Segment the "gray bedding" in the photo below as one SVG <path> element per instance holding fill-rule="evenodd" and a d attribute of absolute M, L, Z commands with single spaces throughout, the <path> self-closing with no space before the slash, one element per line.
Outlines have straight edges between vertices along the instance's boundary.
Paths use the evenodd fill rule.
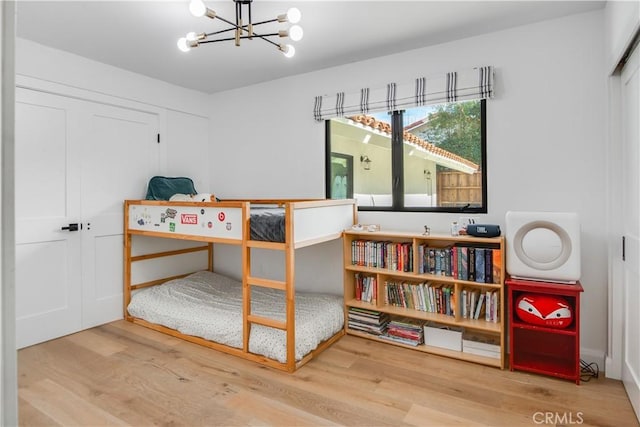
<path fill-rule="evenodd" d="M 251 207 L 250 212 L 250 223 L 251 239 L 255 240 L 285 243 L 285 208 L 273 207 Z"/>
<path fill-rule="evenodd" d="M 181 279 L 172 280 L 161 285 L 141 289 L 133 293 L 128 309 L 129 313 L 133 316 L 177 330 L 184 334 L 195 336 L 237 348 L 242 348 L 242 286 L 241 282 L 219 274 L 206 271 L 201 271 Z M 325 294 L 297 292 L 295 298 L 295 357 L 297 361 L 316 348 L 319 344 L 332 336 L 344 327 L 343 301 L 341 296 Z M 286 331 L 258 325 L 252 325 L 248 350 L 286 364 Z M 253 287 L 252 296 L 252 313 L 258 315 L 282 321 L 286 320 L 284 295 L 282 291 L 266 288 Z"/>

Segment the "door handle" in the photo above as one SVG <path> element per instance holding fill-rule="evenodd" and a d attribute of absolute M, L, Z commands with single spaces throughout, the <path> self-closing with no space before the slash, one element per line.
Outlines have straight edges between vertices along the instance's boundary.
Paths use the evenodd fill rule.
<path fill-rule="evenodd" d="M 69 225 L 65 227 L 61 227 L 61 230 L 76 231 L 80 230 L 79 229 L 79 224 L 77 223 L 70 223 Z"/>

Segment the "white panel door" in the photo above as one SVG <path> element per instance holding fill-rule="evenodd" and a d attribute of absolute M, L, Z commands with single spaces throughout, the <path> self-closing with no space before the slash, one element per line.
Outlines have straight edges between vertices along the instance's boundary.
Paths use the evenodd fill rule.
<path fill-rule="evenodd" d="M 22 89 L 16 89 L 15 161 L 16 262 L 16 338 L 18 349 L 27 346 L 73 332 L 81 329 L 81 299 L 80 232 L 61 230 L 71 223 L 80 223 L 79 198 L 79 157 L 75 146 L 74 123 L 78 121 L 77 102 L 65 98 Z"/>
<path fill-rule="evenodd" d="M 637 46 L 622 70 L 622 124 L 623 146 L 622 150 L 623 164 L 623 230 L 625 238 L 625 259 L 623 265 L 623 308 L 622 355 L 622 379 L 637 416 L 640 420 L 640 309 L 640 240 L 640 52 Z"/>
<path fill-rule="evenodd" d="M 86 328 L 123 318 L 123 200 L 144 198 L 148 179 L 159 172 L 159 145 L 157 141 L 158 117 L 154 114 L 103 105 L 94 105 L 84 124 L 83 132 L 88 134 L 82 145 L 81 200 L 82 219 L 85 225 L 82 235 L 83 328 Z"/>
<path fill-rule="evenodd" d="M 158 115 L 25 89 L 18 89 L 16 93 L 16 302 L 17 344 L 20 348 L 68 334 L 123 317 L 123 200 L 144 198 L 147 183 L 150 177 L 159 173 L 160 149 L 157 141 Z M 62 230 L 70 224 L 78 224 L 78 231 Z"/>

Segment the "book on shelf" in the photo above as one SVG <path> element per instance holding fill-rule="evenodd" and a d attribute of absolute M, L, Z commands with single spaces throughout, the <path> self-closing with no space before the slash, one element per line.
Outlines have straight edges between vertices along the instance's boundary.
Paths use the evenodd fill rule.
<path fill-rule="evenodd" d="M 376 304 L 377 300 L 377 281 L 375 276 L 370 275 L 366 275 L 359 273 L 355 273 L 355 300 Z"/>
<path fill-rule="evenodd" d="M 477 319 L 482 318 L 480 317 L 484 315 L 485 307 L 485 298 L 486 294 L 481 292 L 478 296 L 478 301 L 476 305 L 474 314 L 473 319 Z"/>
<path fill-rule="evenodd" d="M 500 249 L 492 249 L 492 283 L 499 284 L 502 280 L 502 268 L 501 270 L 502 262 L 502 254 Z"/>
<path fill-rule="evenodd" d="M 468 289 L 466 295 L 467 293 L 467 300 L 465 301 L 465 305 L 467 309 L 467 316 L 466 318 L 472 319 L 473 317 L 473 313 L 475 309 L 476 301 L 476 293 L 478 293 L 478 291 L 473 289 Z"/>
<path fill-rule="evenodd" d="M 493 283 L 493 248 L 485 248 L 484 251 L 485 267 L 484 271 L 485 275 L 485 283 Z"/>
<path fill-rule="evenodd" d="M 368 333 L 375 335 L 380 335 L 385 331 L 386 326 L 390 319 L 390 316 L 386 313 L 373 310 L 369 310 L 356 307 L 349 307 L 348 312 L 348 327 L 351 329 Z"/>
<path fill-rule="evenodd" d="M 455 278 L 459 278 L 458 265 L 458 252 L 456 247 L 452 247 L 450 250 L 451 256 L 451 273 L 450 275 Z"/>
<path fill-rule="evenodd" d="M 500 302 L 500 296 L 499 291 L 493 290 L 487 290 L 485 294 L 485 319 L 487 322 L 491 322 L 495 323 L 499 321 L 500 312 L 499 308 Z"/>
<path fill-rule="evenodd" d="M 459 275 L 457 278 L 461 280 L 468 280 L 469 275 L 468 274 L 468 247 L 458 247 L 458 267 Z"/>
<path fill-rule="evenodd" d="M 414 319 L 408 318 L 400 318 L 392 317 L 390 321 L 387 323 L 385 332 L 379 337 L 381 338 L 400 343 L 415 346 L 424 343 L 423 323 Z"/>
<path fill-rule="evenodd" d="M 461 296 L 461 315 L 464 319 L 468 318 L 469 309 L 468 298 L 469 298 L 467 294 L 468 292 L 466 288 L 463 288 L 460 294 Z"/>
<path fill-rule="evenodd" d="M 467 279 L 465 280 L 471 281 L 475 281 L 475 247 L 469 247 L 467 250 Z"/>
<path fill-rule="evenodd" d="M 484 248 L 476 248 L 475 253 L 475 281 L 481 283 L 486 283 L 485 276 L 485 252 Z"/>
<path fill-rule="evenodd" d="M 484 294 L 478 288 L 470 288 L 464 287 L 460 292 L 460 296 L 461 300 L 459 305 L 455 305 L 461 310 L 461 317 L 464 319 L 478 319 L 481 313 L 485 314 L 483 306 L 484 302 Z"/>

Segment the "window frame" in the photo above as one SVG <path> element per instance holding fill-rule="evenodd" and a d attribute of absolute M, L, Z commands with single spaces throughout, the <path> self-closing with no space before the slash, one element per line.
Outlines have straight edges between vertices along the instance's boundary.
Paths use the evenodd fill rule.
<path fill-rule="evenodd" d="M 461 207 L 427 207 L 404 207 L 404 172 L 403 137 L 402 110 L 390 112 L 392 128 L 391 152 L 392 188 L 392 206 L 358 206 L 358 211 L 405 212 L 461 213 L 472 213 L 483 214 L 488 213 L 488 206 L 487 147 L 487 139 L 486 118 L 487 112 L 486 99 L 480 99 L 480 116 L 481 128 L 480 132 L 481 144 L 481 160 L 480 169 L 482 176 L 482 206 L 476 207 L 467 206 Z M 325 199 L 331 194 L 331 184 L 328 178 L 331 174 L 331 119 L 325 119 Z"/>

